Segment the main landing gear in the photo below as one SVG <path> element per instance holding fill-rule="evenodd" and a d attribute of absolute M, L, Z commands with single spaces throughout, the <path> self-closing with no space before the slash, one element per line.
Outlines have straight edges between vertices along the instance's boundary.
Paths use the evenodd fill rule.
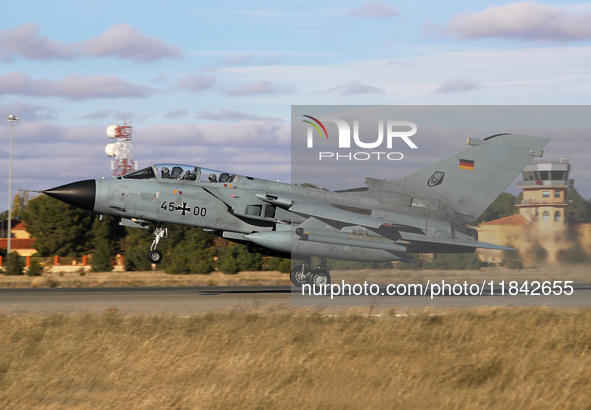
<path fill-rule="evenodd" d="M 329 271 L 325 258 L 321 258 L 316 269 L 311 269 L 311 258 L 304 259 L 301 264 L 295 266 L 291 271 L 290 278 L 293 285 L 299 288 L 304 284 L 321 285 L 329 285 L 331 282 Z"/>
<path fill-rule="evenodd" d="M 160 239 L 165 239 L 168 237 L 168 233 L 167 229 L 166 224 L 157 224 L 153 233 L 155 237 L 154 241 L 152 243 L 150 250 L 147 255 L 148 262 L 156 264 L 162 262 L 162 253 L 156 249 L 159 243 Z"/>

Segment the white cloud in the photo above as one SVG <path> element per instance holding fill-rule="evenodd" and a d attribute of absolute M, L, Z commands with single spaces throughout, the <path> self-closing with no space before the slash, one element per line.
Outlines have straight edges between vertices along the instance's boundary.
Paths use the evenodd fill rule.
<path fill-rule="evenodd" d="M 142 141 L 155 145 L 163 145 L 173 147 L 176 151 L 180 145 L 197 145 L 201 146 L 208 145 L 215 147 L 228 145 L 239 146 L 261 147 L 280 144 L 287 145 L 290 141 L 290 124 L 286 122 L 267 120 L 263 121 L 245 120 L 240 122 L 228 123 L 217 123 L 195 124 L 190 123 L 176 124 L 158 124 L 141 128 Z"/>
<path fill-rule="evenodd" d="M 314 104 L 342 104 L 338 93 L 327 93 L 327 85 L 337 85 L 348 84 L 354 77 L 362 84 L 367 84 L 384 90 L 384 93 L 374 93 L 358 94 L 357 104 L 508 104 L 588 104 L 591 87 L 591 47 L 560 47 L 506 49 L 491 49 L 432 53 L 392 59 L 380 58 L 332 62 L 324 64 L 279 65 L 273 66 L 225 67 L 219 71 L 233 76 L 284 84 L 299 92 L 286 95 L 279 93 L 268 101 L 274 104 L 310 104 L 310 96 L 314 97 Z M 454 93 L 440 94 L 432 92 L 441 84 L 450 79 L 473 79 L 476 73 L 482 93 Z"/>
<path fill-rule="evenodd" d="M 115 24 L 100 35 L 96 37 L 83 42 L 80 46 L 82 54 L 91 56 L 104 57 L 114 56 L 123 59 L 129 59 L 134 61 L 143 63 L 156 61 L 169 58 L 178 59 L 183 56 L 182 50 L 178 47 L 167 43 L 162 39 L 141 33 L 138 28 L 134 27 L 130 24 Z"/>
<path fill-rule="evenodd" d="M 74 59 L 84 57 L 115 57 L 143 63 L 152 62 L 164 59 L 178 59 L 183 57 L 183 52 L 179 47 L 167 43 L 162 39 L 141 33 L 139 29 L 129 24 L 115 24 L 98 36 L 82 42 L 70 44 L 63 44 L 40 34 L 41 24 L 27 23 L 16 28 L 0 31 L 0 61 L 11 62 L 18 56 L 35 60 Z"/>
<path fill-rule="evenodd" d="M 0 32 L 0 61 L 8 62 L 13 61 L 16 56 L 21 56 L 30 59 L 37 60 L 60 59 L 71 59 L 75 51 L 75 47 L 71 45 L 65 45 L 40 34 L 39 31 L 42 25 L 33 23 L 27 23 L 16 28 L 5 30 Z"/>
<path fill-rule="evenodd" d="M 156 163 L 171 162 L 192 164 L 243 173 L 251 176 L 285 180 L 289 178 L 289 158 L 290 126 L 288 122 L 268 121 L 243 121 L 230 124 L 160 124 L 143 127 L 134 127 L 134 153 L 141 166 Z M 104 153 L 104 146 L 110 142 L 106 135 L 104 126 L 68 126 L 53 122 L 30 121 L 18 123 L 15 128 L 14 163 L 15 189 L 44 189 L 81 179 L 111 177 L 110 160 Z M 0 157 L 6 157 L 8 147 L 0 144 Z M 6 199 L 6 189 L 0 192 L 0 198 Z M 0 181 L 0 186 L 6 183 L 5 179 Z"/>
<path fill-rule="evenodd" d="M 215 78 L 199 73 L 195 73 L 186 76 L 180 79 L 177 83 L 176 90 L 185 90 L 198 93 L 206 90 L 211 88 L 215 85 L 217 81 Z"/>
<path fill-rule="evenodd" d="M 492 6 L 483 11 L 475 13 L 463 13 L 450 20 L 444 30 L 462 39 L 493 38 L 509 38 L 536 41 L 549 41 L 564 42 L 591 39 L 591 13 L 574 14 L 557 7 L 538 3 L 534 1 L 511 3 L 501 6 Z"/>
<path fill-rule="evenodd" d="M 0 112 L 6 113 L 10 113 L 15 115 L 24 121 L 49 120 L 56 118 L 57 111 L 55 108 L 46 106 L 16 102 L 15 102 L 3 105 L 0 105 Z"/>
<path fill-rule="evenodd" d="M 462 92 L 475 90 L 480 88 L 479 84 L 475 82 L 464 79 L 450 79 L 440 84 L 436 91 L 438 93 L 445 93 Z"/>
<path fill-rule="evenodd" d="M 81 118 L 85 119 L 96 120 L 103 120 L 110 119 L 114 121 L 120 121 L 124 119 L 128 121 L 136 119 L 143 117 L 131 111 L 111 110 L 106 110 L 99 110 L 88 113 L 81 116 Z"/>
<path fill-rule="evenodd" d="M 43 78 L 39 79 L 33 79 L 19 71 L 15 72 L 0 75 L 0 95 L 23 95 L 45 97 L 53 96 L 66 98 L 74 100 L 81 100 L 95 98 L 141 97 L 152 94 L 156 91 L 150 88 L 133 84 L 115 76 L 109 76 L 101 75 L 90 77 L 84 77 L 74 74 L 57 81 Z"/>
<path fill-rule="evenodd" d="M 350 83 L 334 88 L 328 91 L 338 91 L 340 95 L 352 95 L 370 93 L 378 94 L 386 92 L 384 89 L 368 85 L 358 82 L 350 82 Z"/>
<path fill-rule="evenodd" d="M 94 111 L 90 113 L 88 113 L 82 116 L 82 118 L 87 119 L 103 119 L 112 118 L 115 114 L 118 111 L 114 110 L 97 110 L 99 111 Z"/>

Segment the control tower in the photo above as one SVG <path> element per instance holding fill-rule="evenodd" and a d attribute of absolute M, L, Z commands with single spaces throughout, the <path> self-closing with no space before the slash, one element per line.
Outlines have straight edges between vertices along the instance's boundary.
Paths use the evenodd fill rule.
<path fill-rule="evenodd" d="M 565 223 L 567 219 L 566 209 L 568 205 L 567 194 L 568 188 L 573 187 L 574 181 L 568 178 L 570 170 L 570 162 L 568 158 L 561 158 L 556 160 L 551 159 L 547 160 L 537 160 L 527 165 L 523 172 L 523 180 L 517 182 L 516 187 L 523 190 L 522 196 L 522 200 L 516 204 L 521 215 L 529 221 L 534 222 L 561 224 Z"/>

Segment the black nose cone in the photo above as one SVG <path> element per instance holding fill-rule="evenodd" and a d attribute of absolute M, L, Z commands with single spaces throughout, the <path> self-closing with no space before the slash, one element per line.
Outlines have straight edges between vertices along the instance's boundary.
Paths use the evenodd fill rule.
<path fill-rule="evenodd" d="M 43 191 L 43 193 L 73 206 L 93 212 L 95 204 L 96 184 L 96 180 L 85 180 L 68 184 L 58 187 Z"/>

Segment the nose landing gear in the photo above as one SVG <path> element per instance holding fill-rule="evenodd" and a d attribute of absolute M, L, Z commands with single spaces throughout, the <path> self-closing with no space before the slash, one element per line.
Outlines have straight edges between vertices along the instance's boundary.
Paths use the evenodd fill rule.
<path fill-rule="evenodd" d="M 156 264 L 162 262 L 162 253 L 156 249 L 159 243 L 160 239 L 165 239 L 168 237 L 168 233 L 167 229 L 166 224 L 157 224 L 153 233 L 155 237 L 154 241 L 152 243 L 150 250 L 147 255 L 147 258 L 150 263 L 154 263 Z"/>

